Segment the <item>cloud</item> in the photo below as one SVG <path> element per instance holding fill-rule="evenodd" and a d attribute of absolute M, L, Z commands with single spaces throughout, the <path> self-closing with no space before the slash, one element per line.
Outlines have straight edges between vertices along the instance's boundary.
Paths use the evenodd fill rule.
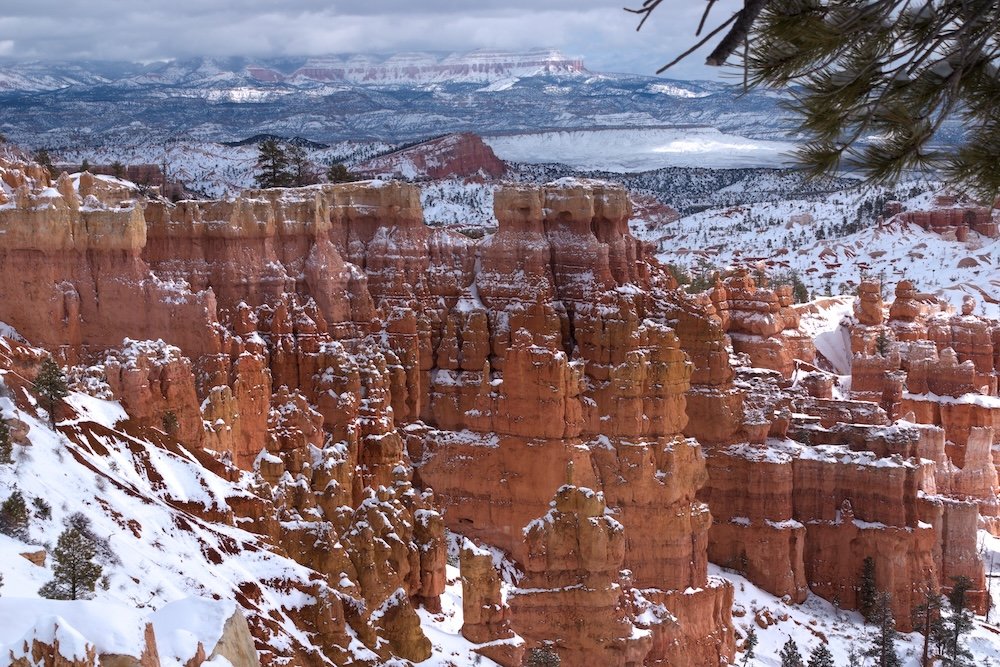
<path fill-rule="evenodd" d="M 315 0 L 288 0 L 277 4 L 270 0 L 148 0 L 138 3 L 115 0 L 91 0 L 86 3 L 38 0 L 6 9 L 0 21 L 0 54 L 26 59 L 56 59 L 147 60 L 201 56 L 248 56 L 252 57 L 303 56 L 336 53 L 389 53 L 407 51 L 461 51 L 485 48 L 510 49 L 553 47 L 584 57 L 591 70 L 630 71 L 648 74 L 691 44 L 705 0 L 675 0 L 657 10 L 640 33 L 634 31 L 639 18 L 622 10 L 622 0 L 479 0 L 473 3 L 444 0 L 377 0 L 372 2 Z M 718 70 L 701 66 L 704 54 L 696 54 L 669 76 L 704 78 L 714 77 Z M 713 11 L 713 20 L 721 21 L 740 6 L 739 0 L 721 0 Z"/>

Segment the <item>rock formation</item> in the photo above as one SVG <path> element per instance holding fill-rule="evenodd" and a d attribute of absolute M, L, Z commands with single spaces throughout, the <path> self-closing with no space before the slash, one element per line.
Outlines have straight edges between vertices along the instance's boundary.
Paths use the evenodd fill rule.
<path fill-rule="evenodd" d="M 516 664 L 522 647 L 548 647 L 572 665 L 600 656 L 600 664 L 709 665 L 733 658 L 732 587 L 706 574 L 709 559 L 738 570 L 769 591 L 801 601 L 809 590 L 851 608 L 861 562 L 872 556 L 879 586 L 892 592 L 898 625 L 909 629 L 911 608 L 924 590 L 948 586 L 952 574 L 971 576 L 978 605 L 985 600 L 974 536 L 979 513 L 996 517 L 997 478 L 990 457 L 996 406 L 997 327 L 970 314 L 949 317 L 933 313 L 911 284 L 900 283 L 886 323 L 878 289 L 865 285 L 856 312 L 853 395 L 834 399 L 835 377 L 822 371 L 788 288 L 761 288 L 747 272 L 738 272 L 691 299 L 627 229 L 632 207 L 623 188 L 567 178 L 542 187 L 504 186 L 494 195 L 498 231 L 478 241 L 424 225 L 416 186 L 382 181 L 246 192 L 231 201 L 141 201 L 100 177 L 61 178 L 52 189 L 41 175 L 10 166 L 0 170 L 13 204 L 0 209 L 0 278 L 20 287 L 0 297 L 0 319 L 74 366 L 74 386 L 122 402 L 134 430 L 249 486 L 217 508 L 178 498 L 176 505 L 210 520 L 242 525 L 316 574 L 296 622 L 320 639 L 326 658 L 344 664 L 352 639 L 365 646 L 370 664 L 395 657 L 420 662 L 432 653 L 415 608 L 439 611 L 446 573 L 446 529 L 505 552 L 526 571 L 507 608 L 488 558 L 470 545 L 462 553 L 466 636 L 502 664 Z M 252 611 L 253 596 L 242 592 L 252 632 L 266 662 L 319 663 L 294 649 L 281 656 L 266 648 L 271 620 Z M 38 359 L 9 360 L 29 374 Z"/>

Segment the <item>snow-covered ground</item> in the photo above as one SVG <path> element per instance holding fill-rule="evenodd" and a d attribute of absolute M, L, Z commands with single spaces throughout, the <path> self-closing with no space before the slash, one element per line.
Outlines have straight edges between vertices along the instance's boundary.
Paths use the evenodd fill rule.
<path fill-rule="evenodd" d="M 853 649 L 861 653 L 871 644 L 875 629 L 865 624 L 860 613 L 838 609 L 830 603 L 812 594 L 800 605 L 790 604 L 756 587 L 742 576 L 714 565 L 709 565 L 710 573 L 729 580 L 735 588 L 734 623 L 740 638 L 745 637 L 750 627 L 755 627 L 758 638 L 754 659 L 749 663 L 757 667 L 776 667 L 781 665 L 780 650 L 790 636 L 795 640 L 804 659 L 821 642 L 826 641 L 837 665 L 847 665 L 849 652 Z M 976 666 L 993 667 L 1000 665 L 1000 628 L 986 623 L 984 617 L 977 617 L 974 629 L 965 641 L 965 646 L 973 653 Z M 918 632 L 902 634 L 896 644 L 903 667 L 919 667 L 924 637 Z M 873 666 L 872 658 L 862 658 L 861 665 Z M 742 664 L 743 653 L 737 652 L 736 663 Z"/>
<path fill-rule="evenodd" d="M 891 301 L 893 285 L 904 278 L 914 281 L 919 291 L 933 293 L 959 308 L 965 296 L 973 296 L 980 305 L 978 313 L 995 318 L 1000 315 L 1000 241 L 971 232 L 966 241 L 950 240 L 916 226 L 899 223 L 879 224 L 875 222 L 888 193 L 880 190 L 841 191 L 812 200 L 787 200 L 709 209 L 648 230 L 639 220 L 632 224 L 636 234 L 659 245 L 659 259 L 696 273 L 740 266 L 767 266 L 769 271 L 780 273 L 795 272 L 813 295 L 852 294 L 863 277 L 882 281 L 885 285 L 885 297 Z M 925 191 L 903 202 L 911 210 L 930 208 L 930 185 Z"/>
<path fill-rule="evenodd" d="M 566 130 L 483 136 L 484 140 L 502 160 L 526 163 L 561 163 L 580 170 L 602 170 L 614 172 L 636 172 L 669 167 L 778 167 L 787 165 L 788 154 L 796 145 L 790 142 L 753 139 L 723 133 L 713 128 L 694 127 L 690 128 L 654 128 Z"/>

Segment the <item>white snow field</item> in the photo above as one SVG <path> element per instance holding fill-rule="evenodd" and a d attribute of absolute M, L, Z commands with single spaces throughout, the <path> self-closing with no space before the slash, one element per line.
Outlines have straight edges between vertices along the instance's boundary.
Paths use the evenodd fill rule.
<path fill-rule="evenodd" d="M 616 172 L 637 172 L 667 167 L 733 168 L 738 167 L 778 167 L 787 166 L 789 152 L 796 148 L 793 142 L 752 139 L 723 133 L 716 129 L 705 127 L 657 128 L 562 130 L 483 136 L 484 140 L 502 160 L 526 163 L 560 163 L 580 170 L 600 170 Z"/>

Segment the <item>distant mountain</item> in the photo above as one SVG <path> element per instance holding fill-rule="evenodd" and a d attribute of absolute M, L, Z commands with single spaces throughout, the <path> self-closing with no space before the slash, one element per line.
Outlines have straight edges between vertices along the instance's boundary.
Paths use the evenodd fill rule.
<path fill-rule="evenodd" d="M 343 82 L 374 84 L 402 84 L 428 82 L 464 82 L 485 83 L 517 77 L 526 77 L 546 75 L 587 75 L 582 59 L 567 57 L 557 50 L 547 49 L 515 53 L 483 50 L 443 56 L 425 53 L 400 54 L 385 58 L 360 55 L 311 58 L 289 75 L 265 66 L 250 65 L 246 71 L 258 81 L 271 83 L 300 81 Z"/>
<path fill-rule="evenodd" d="M 259 134 L 294 136 L 326 144 L 347 140 L 413 141 L 455 132 L 487 134 L 544 130 L 698 125 L 741 136 L 772 138 L 785 134 L 791 126 L 778 104 L 781 94 L 753 91 L 745 94 L 737 87 L 716 82 L 675 81 L 639 75 L 590 73 L 581 61 L 548 49 L 514 53 L 486 51 L 458 54 L 404 54 L 385 57 L 357 56 L 269 59 L 201 58 L 144 64 L 115 62 L 31 63 L 8 62 L 0 68 L 0 105 L 4 110 L 0 132 L 25 146 L 60 151 L 144 145 L 163 146 L 172 141 L 238 142 Z"/>

